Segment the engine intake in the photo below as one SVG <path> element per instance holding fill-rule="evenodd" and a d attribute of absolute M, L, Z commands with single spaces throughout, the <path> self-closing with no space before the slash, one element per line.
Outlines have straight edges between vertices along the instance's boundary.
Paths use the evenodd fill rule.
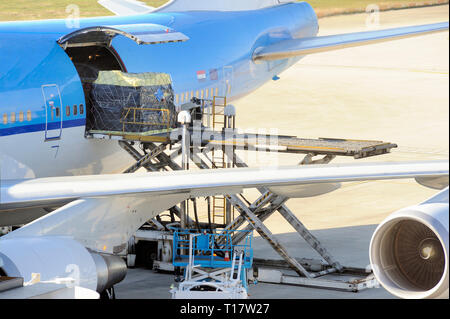
<path fill-rule="evenodd" d="M 448 219 L 449 209 L 448 202 L 428 202 L 398 211 L 390 216 L 378 226 L 372 238 L 370 246 L 370 259 L 375 276 L 382 286 L 391 293 L 402 298 L 448 298 Z"/>

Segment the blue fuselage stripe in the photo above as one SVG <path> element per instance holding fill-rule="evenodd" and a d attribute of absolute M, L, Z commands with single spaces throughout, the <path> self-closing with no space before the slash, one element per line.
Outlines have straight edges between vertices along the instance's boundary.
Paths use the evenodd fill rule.
<path fill-rule="evenodd" d="M 11 135 L 29 133 L 43 131 L 43 133 L 46 129 L 46 123 L 41 123 L 39 124 L 22 125 L 15 127 L 0 129 L 0 136 L 7 136 Z M 86 118 L 79 118 L 81 119 L 67 120 L 62 122 L 62 128 L 68 128 L 81 126 L 85 126 L 86 122 Z M 59 128 L 60 123 L 49 123 L 48 129 L 50 130 Z"/>

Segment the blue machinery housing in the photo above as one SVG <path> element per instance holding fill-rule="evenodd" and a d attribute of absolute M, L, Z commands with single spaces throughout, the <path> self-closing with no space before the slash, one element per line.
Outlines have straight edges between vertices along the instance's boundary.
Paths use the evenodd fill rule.
<path fill-rule="evenodd" d="M 233 263 L 233 259 L 235 259 L 235 266 L 237 269 L 240 251 L 243 255 L 242 267 L 244 270 L 252 267 L 253 259 L 252 239 L 253 235 L 252 231 L 234 230 L 225 230 L 219 233 L 207 233 L 206 231 L 200 234 L 197 230 L 179 229 L 174 232 L 173 243 L 173 265 L 177 267 L 186 267 L 189 262 L 190 237 L 194 235 L 192 242 L 192 248 L 193 265 L 206 268 L 231 268 Z M 232 237 L 238 234 L 245 237 L 240 242 L 242 244 L 233 244 Z"/>

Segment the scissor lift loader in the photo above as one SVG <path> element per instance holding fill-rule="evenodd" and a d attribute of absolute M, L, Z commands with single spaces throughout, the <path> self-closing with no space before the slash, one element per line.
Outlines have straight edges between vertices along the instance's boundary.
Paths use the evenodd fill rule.
<path fill-rule="evenodd" d="M 173 263 L 175 267 L 184 267 L 184 277 L 177 287 L 172 287 L 171 292 L 173 299 L 248 299 L 247 286 L 247 270 L 252 267 L 253 257 L 253 252 L 251 247 L 252 235 L 252 231 L 224 231 L 220 233 L 209 233 L 206 231 L 201 232 L 186 229 L 174 231 L 173 250 Z M 240 244 L 233 244 L 232 239 L 236 233 L 241 233 L 244 237 Z M 219 240 L 221 244 L 218 245 Z"/>

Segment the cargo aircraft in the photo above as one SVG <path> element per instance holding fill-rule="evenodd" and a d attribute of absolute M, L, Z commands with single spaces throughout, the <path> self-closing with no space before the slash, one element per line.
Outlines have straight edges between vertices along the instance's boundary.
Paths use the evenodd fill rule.
<path fill-rule="evenodd" d="M 55 20 L 0 23 L 0 225 L 26 225 L 0 238 L 0 276 L 21 277 L 32 283 L 38 273 L 42 282 L 66 278 L 76 267 L 78 288 L 102 294 L 125 277 L 126 268 L 121 258 L 128 240 L 142 224 L 167 209 L 191 197 L 238 193 L 244 189 L 264 186 L 278 189 L 352 181 L 407 178 L 414 178 L 424 184 L 441 190 L 437 195 L 423 203 L 394 213 L 378 227 L 372 240 L 370 254 L 375 276 L 387 290 L 397 296 L 408 298 L 448 297 L 448 161 L 349 165 L 314 165 L 310 167 L 291 167 L 262 170 L 246 169 L 119 174 L 120 168 L 130 165 L 130 160 L 117 143 L 85 138 L 86 119 L 90 106 L 84 81 L 95 72 L 116 70 L 126 73 L 160 72 L 171 75 L 177 105 L 183 104 L 198 94 L 205 98 L 223 94 L 230 102 L 249 94 L 306 56 L 321 52 L 423 35 L 448 30 L 448 22 L 390 29 L 318 37 L 319 25 L 315 12 L 308 3 L 282 0 L 174 0 L 159 8 L 151 8 L 132 0 L 102 0 L 98 2 L 112 11 L 118 16 L 80 19 L 72 21 Z"/>

